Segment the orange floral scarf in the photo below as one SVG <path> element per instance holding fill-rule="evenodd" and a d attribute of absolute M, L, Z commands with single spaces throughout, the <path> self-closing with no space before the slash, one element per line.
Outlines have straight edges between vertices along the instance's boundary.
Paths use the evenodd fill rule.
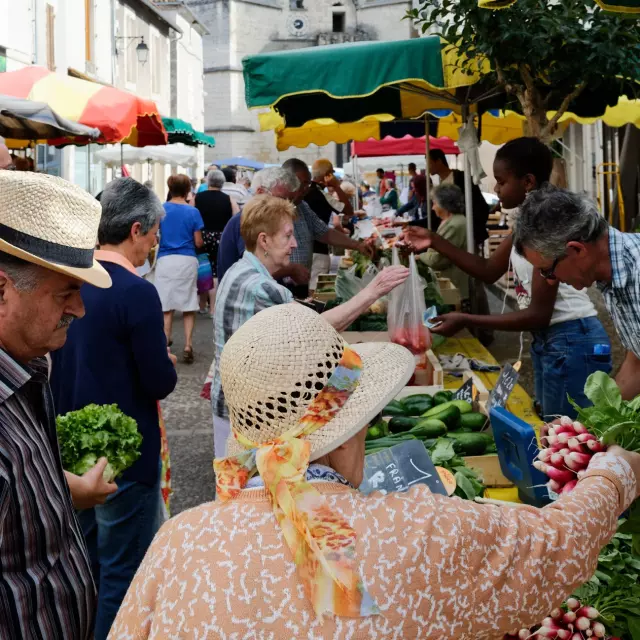
<path fill-rule="evenodd" d="M 260 444 L 253 443 L 234 431 L 234 437 L 248 450 L 238 455 L 213 461 L 217 480 L 217 495 L 222 502 L 236 497 L 252 476 L 258 471 L 268 490 L 276 518 L 291 551 L 306 592 L 318 617 L 328 612 L 338 616 L 359 617 L 379 614 L 378 608 L 364 587 L 355 567 L 355 553 L 356 533 L 344 519 L 332 512 L 325 498 L 305 478 L 310 459 L 310 442 L 301 438 L 321 428 L 334 418 L 358 386 L 362 371 L 362 363 L 358 354 L 345 345 L 341 360 L 323 389 L 313 400 L 302 418 L 294 428 L 276 439 Z"/>

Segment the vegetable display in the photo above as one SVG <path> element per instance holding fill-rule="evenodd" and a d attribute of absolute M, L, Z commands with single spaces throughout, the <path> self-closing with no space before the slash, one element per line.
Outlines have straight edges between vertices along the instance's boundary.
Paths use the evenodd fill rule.
<path fill-rule="evenodd" d="M 530 629 L 523 629 L 505 635 L 503 640 L 539 640 L 546 639 L 569 640 L 585 640 L 589 638 L 607 638 L 606 629 L 603 623 L 599 621 L 600 612 L 592 606 L 584 606 L 577 598 L 569 598 L 563 608 L 554 609 L 549 616 L 543 620 L 542 624 Z"/>
<path fill-rule="evenodd" d="M 440 391 L 432 396 L 428 394 L 415 394 L 389 403 L 381 413 L 388 419 L 374 423 L 367 431 L 365 450 L 367 455 L 383 450 L 409 440 L 421 440 L 429 452 L 433 463 L 450 471 L 455 478 L 457 484 L 454 495 L 471 500 L 483 494 L 484 487 L 477 473 L 467 466 L 462 456 L 473 456 L 496 452 L 495 443 L 490 433 L 477 433 L 488 423 L 485 415 L 475 412 L 470 404 L 464 401 L 452 399 L 452 391 Z"/>
<path fill-rule="evenodd" d="M 632 536 L 623 532 L 626 522 L 622 520 L 617 533 L 601 552 L 599 556 L 597 568 L 593 577 L 586 583 L 577 589 L 574 595 L 597 609 L 608 632 L 627 640 L 640 640 L 640 556 L 634 553 L 632 547 Z"/>
<path fill-rule="evenodd" d="M 640 640 L 640 556 L 634 555 L 631 543 L 631 535 L 620 532 L 625 527 L 625 521 L 621 520 L 618 531 L 612 539 L 602 550 L 599 556 L 596 571 L 590 580 L 575 591 L 572 598 L 567 599 L 563 610 L 554 610 L 542 624 L 527 630 L 523 629 L 505 636 L 505 640 L 514 640 L 522 638 L 560 638 L 567 637 L 571 640 L 584 640 L 590 637 L 596 638 L 603 637 L 613 640 Z M 586 617 L 589 622 L 588 628 L 585 621 L 578 622 L 579 617 Z M 569 637 L 563 631 L 570 631 Z M 569 623 L 575 627 L 570 629 Z"/>
<path fill-rule="evenodd" d="M 106 481 L 111 481 L 135 462 L 139 458 L 142 439 L 135 420 L 127 416 L 115 405 L 101 405 L 91 404 L 81 409 L 57 417 L 56 424 L 62 462 L 64 469 L 77 475 L 82 475 L 94 466 L 101 457 L 107 457 L 108 463 L 103 474 Z"/>
<path fill-rule="evenodd" d="M 558 425 L 553 425 L 542 443 L 543 447 L 534 466 L 550 477 L 549 488 L 557 493 L 566 493 L 573 489 L 594 454 L 616 444 L 629 451 L 640 452 L 640 396 L 631 401 L 624 401 L 616 382 L 603 372 L 595 372 L 588 377 L 583 391 L 594 406 L 583 408 L 571 401 L 578 413 L 576 422 L 564 416 Z M 640 501 L 636 500 L 630 508 L 628 520 L 625 525 L 624 532 L 633 534 L 633 547 L 636 554 L 640 556 Z"/>

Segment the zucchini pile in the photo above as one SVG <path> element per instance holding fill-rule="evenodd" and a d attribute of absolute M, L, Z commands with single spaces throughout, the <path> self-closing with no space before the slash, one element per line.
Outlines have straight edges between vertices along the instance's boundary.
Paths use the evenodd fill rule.
<path fill-rule="evenodd" d="M 366 440 L 366 454 L 373 453 L 407 440 L 416 439 L 422 440 L 428 450 L 435 445 L 438 438 L 446 437 L 451 440 L 456 453 L 462 456 L 476 456 L 496 452 L 495 443 L 491 434 L 482 432 L 487 422 L 486 416 L 473 411 L 472 405 L 462 400 L 454 400 L 452 391 L 440 391 L 432 396 L 428 394 L 415 394 L 400 400 L 392 400 L 381 413 L 382 417 L 387 417 L 389 421 L 382 419 L 369 427 Z"/>

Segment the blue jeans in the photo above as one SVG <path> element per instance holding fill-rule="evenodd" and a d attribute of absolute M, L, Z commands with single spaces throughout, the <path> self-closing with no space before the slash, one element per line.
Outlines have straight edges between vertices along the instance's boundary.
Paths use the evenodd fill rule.
<path fill-rule="evenodd" d="M 95 640 L 102 640 L 106 638 L 130 584 L 153 538 L 165 520 L 165 512 L 160 489 L 160 476 L 154 488 L 131 480 L 118 482 L 118 491 L 107 499 L 105 504 L 79 512 L 78 516 L 87 543 L 93 574 L 98 590 L 98 603 L 95 627 Z"/>
<path fill-rule="evenodd" d="M 535 379 L 535 389 L 536 399 L 541 405 L 543 418 L 548 420 L 565 415 L 575 418 L 576 412 L 569 403 L 567 396 L 571 397 L 579 406 L 590 406 L 591 402 L 584 396 L 584 385 L 588 376 L 596 371 L 611 372 L 612 366 L 609 337 L 599 320 L 595 316 L 556 324 L 544 330 L 533 332 L 533 341 L 531 345 L 531 354 Z M 609 345 L 609 355 L 598 355 L 594 353 L 594 347 L 600 344 Z"/>

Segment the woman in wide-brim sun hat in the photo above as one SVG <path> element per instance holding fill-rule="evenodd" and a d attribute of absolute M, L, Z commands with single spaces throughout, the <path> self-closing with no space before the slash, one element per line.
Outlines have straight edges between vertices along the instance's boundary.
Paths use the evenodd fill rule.
<path fill-rule="evenodd" d="M 596 468 L 589 470 L 574 491 L 546 509 L 489 506 L 432 494 L 422 483 L 403 493 L 362 495 L 357 489 L 363 479 L 366 427 L 406 383 L 414 369 L 414 357 L 403 347 L 389 343 L 348 345 L 321 316 L 301 305 L 294 303 L 267 308 L 246 322 L 227 342 L 221 357 L 220 369 L 234 437 L 228 458 L 216 459 L 217 500 L 182 513 L 164 525 L 151 546 L 111 629 L 110 638 L 268 637 L 280 639 L 413 638 L 463 640 L 500 638 L 508 631 L 538 623 L 593 572 L 599 549 L 615 532 L 617 515 L 637 496 L 636 481 L 628 461 L 605 453 Z"/>

